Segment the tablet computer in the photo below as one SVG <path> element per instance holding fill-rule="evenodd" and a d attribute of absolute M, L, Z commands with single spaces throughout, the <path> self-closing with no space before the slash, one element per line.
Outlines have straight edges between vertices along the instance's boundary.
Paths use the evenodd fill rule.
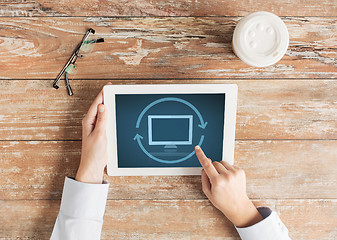
<path fill-rule="evenodd" d="M 108 158 L 107 171 L 110 176 L 135 176 L 158 175 L 200 175 L 202 168 L 193 150 L 196 145 L 201 146 L 207 156 L 213 160 L 225 160 L 233 165 L 237 98 L 237 84 L 188 84 L 153 85 L 105 85 L 103 91 L 104 103 L 108 111 L 107 136 L 108 142 Z"/>

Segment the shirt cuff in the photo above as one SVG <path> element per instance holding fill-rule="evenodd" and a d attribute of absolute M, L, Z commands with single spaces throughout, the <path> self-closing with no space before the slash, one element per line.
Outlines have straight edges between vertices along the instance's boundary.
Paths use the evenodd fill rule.
<path fill-rule="evenodd" d="M 273 240 L 286 239 L 283 237 L 288 236 L 288 230 L 282 222 L 276 212 L 272 211 L 268 208 L 264 207 L 256 208 L 264 219 L 261 221 L 251 226 L 244 228 L 236 228 L 242 240 L 256 240 L 275 239 Z"/>
<path fill-rule="evenodd" d="M 64 214 L 71 217 L 87 219 L 96 220 L 101 220 L 104 214 L 108 192 L 109 184 L 105 182 L 102 184 L 92 184 L 80 182 L 66 176 L 64 185 L 60 210 Z"/>

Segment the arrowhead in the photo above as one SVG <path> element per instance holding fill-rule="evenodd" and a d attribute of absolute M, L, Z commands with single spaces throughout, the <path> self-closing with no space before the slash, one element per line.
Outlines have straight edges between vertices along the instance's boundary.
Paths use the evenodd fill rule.
<path fill-rule="evenodd" d="M 209 122 L 204 122 L 206 123 L 200 124 L 197 126 L 201 128 L 204 129 L 205 129 L 208 123 Z"/>
<path fill-rule="evenodd" d="M 134 140 L 143 139 L 143 137 L 141 135 L 137 134 L 136 135 L 133 139 Z"/>

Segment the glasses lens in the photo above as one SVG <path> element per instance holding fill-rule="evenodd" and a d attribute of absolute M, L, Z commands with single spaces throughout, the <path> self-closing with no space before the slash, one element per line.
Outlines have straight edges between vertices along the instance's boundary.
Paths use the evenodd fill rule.
<path fill-rule="evenodd" d="M 97 40 L 92 36 L 90 34 L 86 41 L 84 41 L 80 49 L 81 52 L 84 53 L 90 53 L 93 49 L 96 44 Z"/>
<path fill-rule="evenodd" d="M 68 80 L 72 80 L 74 79 L 76 74 L 77 74 L 77 68 L 74 64 L 70 64 L 66 70 L 64 71 L 66 71 Z"/>
<path fill-rule="evenodd" d="M 65 71 L 69 74 L 73 75 L 74 74 L 76 73 L 77 69 L 75 65 L 74 64 L 70 64 Z"/>

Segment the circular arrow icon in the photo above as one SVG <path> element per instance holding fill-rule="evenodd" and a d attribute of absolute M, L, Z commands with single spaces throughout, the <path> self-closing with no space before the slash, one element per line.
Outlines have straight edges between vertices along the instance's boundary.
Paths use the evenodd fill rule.
<path fill-rule="evenodd" d="M 154 106 L 160 103 L 165 102 L 173 101 L 174 102 L 178 102 L 184 104 L 190 108 L 195 112 L 199 119 L 200 123 L 198 125 L 201 129 L 205 129 L 208 123 L 203 120 L 202 116 L 196 107 L 189 102 L 185 100 L 178 98 L 172 97 L 168 97 L 166 98 L 162 98 L 154 101 L 144 108 L 138 117 L 136 124 L 136 128 L 139 129 L 141 120 L 147 111 Z M 137 133 L 133 140 L 137 141 L 138 144 L 142 151 L 149 157 L 154 160 L 158 162 L 169 164 L 178 163 L 182 162 L 188 159 L 194 155 L 195 151 L 194 150 L 186 156 L 182 158 L 174 160 L 168 160 L 160 159 L 154 156 L 147 151 L 143 145 L 141 140 L 144 138 L 141 135 Z M 204 135 L 202 135 L 199 141 L 198 145 L 201 146 L 203 142 L 204 138 Z"/>
<path fill-rule="evenodd" d="M 200 123 L 198 126 L 203 129 L 205 129 L 208 123 L 204 121 L 200 113 L 197 109 L 197 108 L 187 101 L 182 99 L 171 97 L 167 97 L 169 98 L 165 98 L 159 99 L 151 103 L 146 107 L 143 110 L 137 119 L 136 128 L 139 128 L 141 120 L 144 115 L 150 108 L 159 103 L 170 101 L 174 101 L 182 103 L 186 105 L 192 109 L 197 115 L 199 117 Z"/>

